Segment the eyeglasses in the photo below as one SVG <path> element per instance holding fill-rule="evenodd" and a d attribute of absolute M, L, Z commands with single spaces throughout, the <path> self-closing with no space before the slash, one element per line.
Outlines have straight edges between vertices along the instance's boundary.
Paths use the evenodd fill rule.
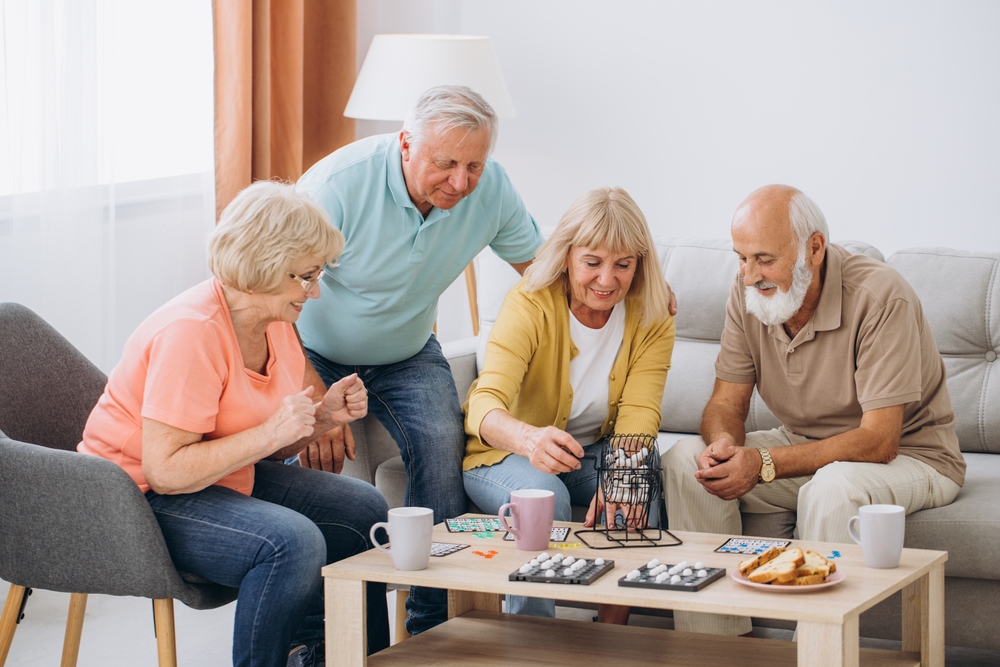
<path fill-rule="evenodd" d="M 311 292 L 314 286 L 316 286 L 325 273 L 325 270 L 320 270 L 313 278 L 308 279 L 298 276 L 293 273 L 289 273 L 288 276 L 299 282 L 305 291 L 307 293 Z"/>

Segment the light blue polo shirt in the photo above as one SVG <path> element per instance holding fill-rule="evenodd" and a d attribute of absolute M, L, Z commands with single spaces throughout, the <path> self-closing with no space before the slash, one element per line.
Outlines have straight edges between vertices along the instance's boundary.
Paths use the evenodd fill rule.
<path fill-rule="evenodd" d="M 405 185 L 397 133 L 364 138 L 337 151 L 315 164 L 297 183 L 298 191 L 308 193 L 328 211 L 333 224 L 343 232 L 346 246 L 337 266 L 322 277 L 321 298 L 307 301 L 297 324 L 305 346 L 334 362 L 349 365 L 385 365 L 405 360 L 420 351 L 429 339 L 437 315 L 437 299 L 486 245 L 509 264 L 532 260 L 543 238 L 501 165 L 489 158 L 476 189 L 448 211 L 433 208 L 425 220 L 411 200 Z"/>

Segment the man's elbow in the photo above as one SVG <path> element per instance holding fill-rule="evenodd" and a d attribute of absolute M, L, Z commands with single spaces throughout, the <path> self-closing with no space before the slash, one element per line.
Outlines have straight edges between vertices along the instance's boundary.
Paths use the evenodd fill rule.
<path fill-rule="evenodd" d="M 877 462 L 885 464 L 891 463 L 898 455 L 899 451 L 899 443 L 900 437 L 898 435 L 885 437 L 880 444 L 877 450 L 879 456 Z"/>

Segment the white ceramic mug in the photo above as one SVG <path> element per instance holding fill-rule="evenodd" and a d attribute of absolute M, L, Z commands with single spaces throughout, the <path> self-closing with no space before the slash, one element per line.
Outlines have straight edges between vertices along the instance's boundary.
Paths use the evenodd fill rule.
<path fill-rule="evenodd" d="M 517 550 L 540 551 L 547 549 L 549 545 L 554 517 L 554 493 L 548 490 L 530 489 L 522 489 L 510 492 L 510 501 L 499 508 L 498 516 L 504 528 L 514 536 Z M 510 510 L 510 525 L 507 521 L 506 512 Z"/>
<path fill-rule="evenodd" d="M 904 542 L 905 520 L 905 508 L 897 505 L 873 504 L 859 508 L 859 514 L 849 519 L 847 526 L 848 532 L 852 539 L 861 546 L 865 563 L 868 567 L 885 569 L 898 567 Z M 855 528 L 856 524 L 860 524 L 860 536 Z"/>
<path fill-rule="evenodd" d="M 370 539 L 376 548 L 391 555 L 396 569 L 409 571 L 427 569 L 432 545 L 433 510 L 429 508 L 415 507 L 402 507 L 388 510 L 388 522 L 380 522 L 373 525 L 370 531 Z M 375 539 L 375 532 L 380 527 L 385 529 L 389 536 L 390 544 L 389 550 Z"/>

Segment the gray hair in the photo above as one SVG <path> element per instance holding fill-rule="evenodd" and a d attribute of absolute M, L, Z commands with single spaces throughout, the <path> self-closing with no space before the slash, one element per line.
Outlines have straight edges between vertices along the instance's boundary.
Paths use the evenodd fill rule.
<path fill-rule="evenodd" d="M 341 232 L 330 224 L 328 213 L 306 194 L 297 192 L 294 186 L 273 181 L 258 181 L 241 191 L 224 210 L 218 224 L 209 236 L 208 255 L 210 272 L 224 285 L 245 292 L 276 292 L 287 276 L 293 262 L 312 257 L 322 258 L 326 264 L 334 263 L 344 248 L 344 238 Z"/>
<path fill-rule="evenodd" d="M 423 93 L 408 113 L 402 128 L 409 136 L 410 143 L 415 146 L 423 142 L 429 128 L 441 133 L 457 128 L 462 128 L 472 131 L 487 130 L 490 135 L 490 154 L 494 149 L 498 133 L 498 123 L 496 114 L 491 105 L 480 95 L 467 86 L 459 85 L 439 85 L 431 88 Z"/>
<path fill-rule="evenodd" d="M 812 234 L 818 232 L 822 234 L 825 240 L 829 241 L 828 225 L 822 212 L 816 204 L 806 195 L 800 191 L 796 191 L 789 200 L 789 218 L 792 229 L 803 249 Z"/>

